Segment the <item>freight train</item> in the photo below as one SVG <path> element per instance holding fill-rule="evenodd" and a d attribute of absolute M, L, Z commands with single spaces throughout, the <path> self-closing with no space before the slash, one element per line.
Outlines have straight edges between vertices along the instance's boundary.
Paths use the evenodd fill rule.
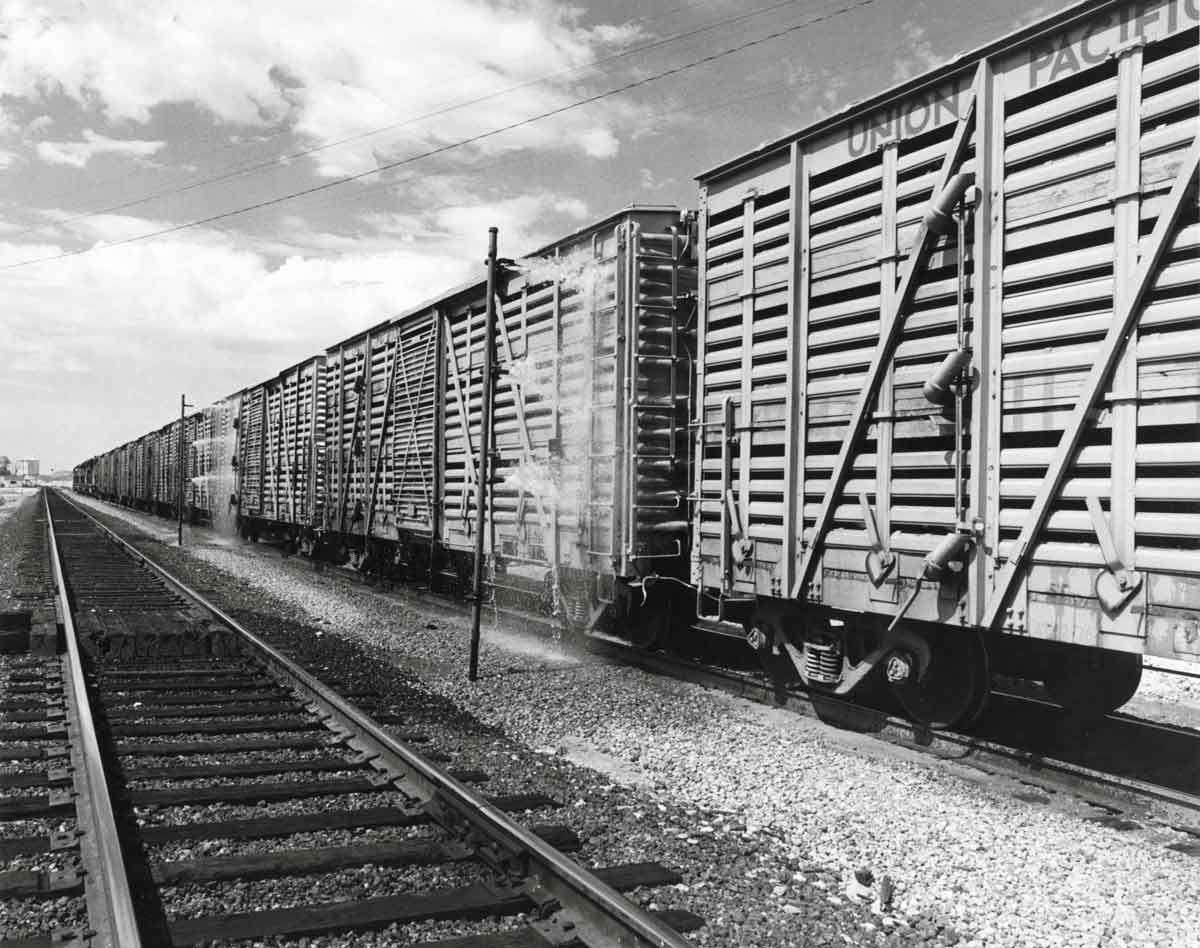
<path fill-rule="evenodd" d="M 224 506 L 247 537 L 272 532 L 304 552 L 465 592 L 473 557 L 476 478 L 486 454 L 486 587 L 590 631 L 600 622 L 641 644 L 685 648 L 700 635 L 736 638 L 774 673 L 835 695 L 883 685 L 914 719 L 933 727 L 966 726 L 982 712 L 994 673 L 1040 680 L 1063 706 L 1092 714 L 1121 706 L 1139 686 L 1143 654 L 1200 662 L 1200 216 L 1197 199 L 1200 64 L 1196 0 L 1120 3 L 1089 0 L 700 176 L 698 211 L 634 207 L 572 235 L 497 274 L 496 331 L 486 333 L 486 282 L 470 284 L 370 329 L 199 415 L 123 446 L 78 467 L 76 489 L 120 502 L 172 510 L 179 443 L 184 443 L 185 483 L 207 482 L 184 500 L 197 517 Z M 494 384 L 494 445 L 481 444 L 485 384 Z M 493 346 L 499 372 L 484 376 L 485 346 Z M 195 444 L 221 445 L 224 455 L 200 457 Z"/>

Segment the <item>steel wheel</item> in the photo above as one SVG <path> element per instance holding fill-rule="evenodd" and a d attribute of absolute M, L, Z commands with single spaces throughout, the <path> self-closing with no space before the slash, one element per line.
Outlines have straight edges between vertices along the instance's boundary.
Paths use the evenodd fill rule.
<path fill-rule="evenodd" d="M 1121 707 L 1133 696 L 1139 686 L 1142 672 L 1142 658 L 1140 654 L 1120 652 L 1088 647 L 1073 650 L 1055 661 L 1045 673 L 1045 685 L 1053 700 L 1069 711 L 1080 715 L 1100 716 Z"/>
<path fill-rule="evenodd" d="M 966 728 L 977 720 L 987 703 L 991 685 L 990 664 L 987 649 L 979 632 L 972 629 L 953 628 L 926 634 L 932 653 L 932 659 L 924 677 L 918 681 L 915 674 L 903 682 L 890 682 L 890 687 L 910 719 L 933 729 Z"/>

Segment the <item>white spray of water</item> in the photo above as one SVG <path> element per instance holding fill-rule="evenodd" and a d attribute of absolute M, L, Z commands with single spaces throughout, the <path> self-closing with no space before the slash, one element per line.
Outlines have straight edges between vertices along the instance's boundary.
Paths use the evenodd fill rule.
<path fill-rule="evenodd" d="M 597 308 L 605 302 L 604 278 L 612 265 L 597 261 L 589 244 L 559 256 L 520 259 L 515 266 L 525 275 L 529 289 L 556 283 L 564 312 L 564 321 L 575 324 L 563 327 L 561 348 L 554 348 L 555 339 L 501 366 L 527 410 L 541 402 L 558 401 L 558 457 L 538 457 L 539 447 L 535 442 L 533 456 L 526 456 L 506 473 L 505 486 L 538 499 L 548 518 L 553 510 L 570 510 L 583 505 L 584 474 L 593 446 L 593 404 L 597 399 L 596 385 L 585 391 L 589 362 L 596 358 L 597 334 L 606 330 L 597 324 Z M 539 504 L 533 504 L 529 513 L 534 514 Z"/>
<path fill-rule="evenodd" d="M 516 262 L 516 268 L 526 275 L 529 287 L 549 283 L 559 283 L 562 290 L 572 290 L 582 293 L 589 293 L 598 286 L 605 268 L 594 256 L 590 247 L 582 246 L 565 254 L 553 257 L 537 257 L 525 258 Z"/>
<path fill-rule="evenodd" d="M 211 433 L 192 442 L 192 464 L 199 473 L 191 478 L 196 506 L 211 512 L 213 531 L 232 538 L 236 533 L 236 511 L 229 501 L 237 489 L 236 470 L 233 463 L 236 453 L 237 439 L 232 420 L 237 416 L 238 401 L 231 399 L 214 404 L 204 409 L 203 430 Z"/>

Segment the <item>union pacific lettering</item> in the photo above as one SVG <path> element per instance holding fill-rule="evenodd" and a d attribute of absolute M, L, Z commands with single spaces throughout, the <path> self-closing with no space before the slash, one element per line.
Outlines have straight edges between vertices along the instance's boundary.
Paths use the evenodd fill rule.
<path fill-rule="evenodd" d="M 1031 88 L 1066 77 L 1105 60 L 1118 48 L 1134 40 L 1149 41 L 1173 34 L 1200 21 L 1200 0 L 1169 0 L 1165 3 L 1140 3 L 1123 6 L 1105 15 L 1099 16 L 1080 29 L 1066 32 L 1047 42 L 1035 43 L 1028 52 L 1028 83 Z"/>
<path fill-rule="evenodd" d="M 910 137 L 950 121 L 956 121 L 959 116 L 959 103 L 963 90 L 955 84 L 938 90 L 921 93 L 862 119 L 851 122 L 847 131 L 847 144 L 851 156 L 856 157 L 872 152 L 888 142 Z"/>
<path fill-rule="evenodd" d="M 993 64 L 1004 79 L 1004 95 L 1010 97 L 1067 77 L 1098 64 L 1131 41 L 1156 41 L 1200 24 L 1200 0 L 1157 0 L 1150 2 L 1122 4 L 1056 36 L 1045 37 Z M 867 154 L 890 142 L 908 138 L 958 119 L 971 76 L 965 75 L 945 86 L 922 92 L 879 111 L 850 121 L 840 145 L 829 145 L 851 158 Z M 827 162 L 835 159 L 831 154 L 824 156 Z"/>

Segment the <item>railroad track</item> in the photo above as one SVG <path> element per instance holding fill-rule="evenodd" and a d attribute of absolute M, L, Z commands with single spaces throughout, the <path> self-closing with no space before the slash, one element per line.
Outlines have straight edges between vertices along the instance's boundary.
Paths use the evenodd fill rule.
<path fill-rule="evenodd" d="M 1047 783 L 1056 778 L 1061 786 L 1084 795 L 1093 790 L 1118 792 L 1134 799 L 1163 801 L 1190 812 L 1200 807 L 1200 731 L 1146 720 L 1117 712 L 1084 726 L 1068 718 L 1062 709 L 1027 689 L 993 690 L 994 709 L 971 734 L 933 732 L 912 723 L 885 705 L 872 707 L 823 696 L 817 701 L 798 683 L 782 688 L 757 673 L 640 648 L 603 633 L 587 636 L 587 647 L 593 652 L 658 673 L 698 682 L 756 701 L 818 716 L 832 725 L 872 732 L 883 739 L 943 756 L 969 759 L 974 765 L 997 767 Z M 521 627 L 535 627 L 557 638 L 564 633 L 553 619 L 507 606 L 489 610 Z M 1196 673 L 1147 660 L 1147 669 L 1190 677 Z M 445 597 L 438 606 L 466 616 L 470 607 Z M 352 570 L 339 570 L 334 573 L 359 586 L 367 581 Z M 1114 799 L 1093 793 L 1094 802 L 1111 810 Z M 403 586 L 394 587 L 403 596 Z"/>
<path fill-rule="evenodd" d="M 97 946 L 192 945 L 280 936 L 289 939 L 453 920 L 465 926 L 454 939 L 412 942 L 458 948 L 564 945 L 684 947 L 701 920 L 684 911 L 645 912 L 619 892 L 682 881 L 672 870 L 651 862 L 586 870 L 564 854 L 581 844 L 569 827 L 542 823 L 526 829 L 507 813 L 548 810 L 555 802 L 540 794 L 488 798 L 471 787 L 487 775 L 441 769 L 436 751 L 415 751 L 422 734 L 393 734 L 406 720 L 373 705 L 373 694 L 339 692 L 167 574 L 63 497 L 47 493 L 50 543 L 66 648 L 61 660 L 27 660 L 8 666 L 0 732 L 0 760 L 11 762 L 0 777 L 0 820 L 57 820 L 60 833 L 0 836 L 0 858 L 23 865 L 57 852 L 53 872 L 22 868 L 0 873 L 0 897 L 10 900 L 80 897 L 86 900 L 86 927 L 8 940 L 3 948 L 33 948 L 75 938 Z M 244 893 L 267 880 L 311 878 L 367 866 L 379 868 L 386 891 L 322 902 L 318 883 L 283 907 L 243 909 Z M 312 833 L 341 835 L 340 845 L 313 846 Z M 429 886 L 400 885 L 421 878 L 436 880 Z"/>
<path fill-rule="evenodd" d="M 832 726 L 870 733 L 882 740 L 989 773 L 1012 777 L 1019 793 L 1040 801 L 1048 794 L 1066 794 L 1080 799 L 1095 812 L 1093 818 L 1122 828 L 1162 822 L 1193 837 L 1188 850 L 1200 853 L 1200 733 L 1194 729 L 1149 721 L 1118 712 L 1092 722 L 1073 721 L 1056 705 L 1022 689 L 993 690 L 992 709 L 970 733 L 931 731 L 914 724 L 883 704 L 875 707 L 812 694 L 798 684 L 781 687 L 761 674 L 640 648 L 614 637 L 596 633 L 586 638 L 587 649 L 617 662 L 631 664 L 655 673 L 692 681 L 752 700 L 821 719 Z M 497 617 L 544 629 L 547 634 L 562 634 L 551 620 L 506 606 L 495 610 Z M 443 607 L 466 615 L 469 608 L 447 599 Z M 1147 811 L 1147 806 L 1165 804 L 1167 814 Z M 1152 669 L 1173 674 L 1174 668 L 1147 663 Z M 363 582 L 356 574 L 345 573 L 347 581 Z"/>

